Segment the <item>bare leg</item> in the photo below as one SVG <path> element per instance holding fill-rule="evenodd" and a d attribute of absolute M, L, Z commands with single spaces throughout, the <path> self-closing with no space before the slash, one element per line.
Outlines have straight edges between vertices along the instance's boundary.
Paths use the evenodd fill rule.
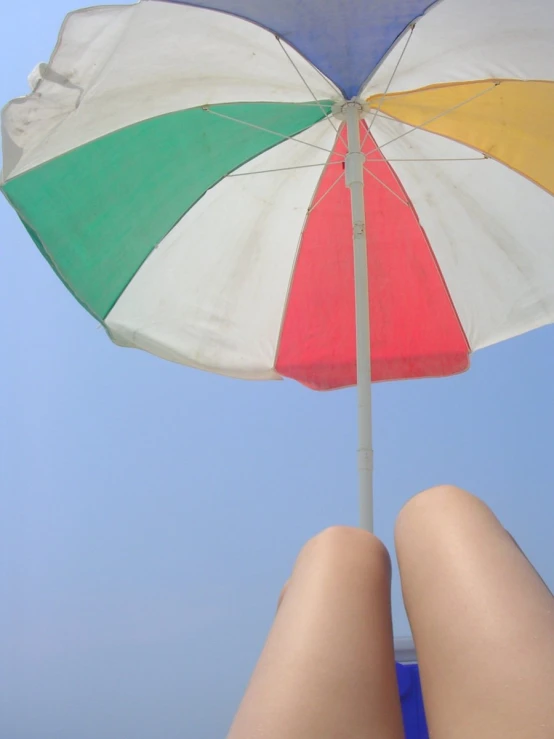
<path fill-rule="evenodd" d="M 470 494 L 454 487 L 440 487 L 421 493 L 406 504 L 397 521 L 396 542 L 404 597 L 418 655 L 423 691 L 431 736 L 440 739 L 552 739 L 554 735 L 554 600 L 548 589 L 512 539 L 486 505 Z"/>
<path fill-rule="evenodd" d="M 402 738 L 402 722 L 395 673 L 390 604 L 390 559 L 382 543 L 368 532 L 337 526 L 320 533 L 303 548 L 281 602 L 272 629 L 227 739 L 394 739 Z"/>

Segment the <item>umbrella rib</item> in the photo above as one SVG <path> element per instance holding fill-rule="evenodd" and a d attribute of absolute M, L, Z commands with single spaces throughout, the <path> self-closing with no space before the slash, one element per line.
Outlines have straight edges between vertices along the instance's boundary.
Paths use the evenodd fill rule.
<path fill-rule="evenodd" d="M 381 109 L 383 103 L 405 54 L 415 29 L 415 23 L 413 23 L 410 28 L 410 32 L 400 56 L 394 68 L 388 83 L 384 91 L 380 97 L 377 108 L 375 110 L 369 124 L 364 138 L 362 144 L 362 149 L 370 133 L 376 118 Z"/>
<path fill-rule="evenodd" d="M 450 113 L 462 107 L 472 101 L 491 91 L 501 84 L 501 81 L 496 81 L 493 85 L 463 101 L 447 109 L 418 125 L 412 127 L 408 130 L 379 146 L 376 146 L 367 153 L 368 156 L 377 151 L 381 151 L 384 147 L 401 139 L 417 130 L 421 130 L 430 124 Z"/>
<path fill-rule="evenodd" d="M 202 106 L 202 110 L 225 119 L 229 120 L 278 137 L 283 140 L 288 140 L 314 148 L 321 150 L 329 154 L 332 153 L 331 150 L 313 143 L 300 140 L 292 136 L 288 136 L 272 130 L 257 125 L 219 112 L 212 109 L 208 106 Z"/>
<path fill-rule="evenodd" d="M 364 166 L 364 171 L 372 177 L 388 191 L 398 199 L 403 204 L 409 207 L 411 205 L 399 195 L 391 188 L 372 172 L 368 168 Z"/>
<path fill-rule="evenodd" d="M 331 191 L 344 175 L 344 172 L 341 172 L 332 184 L 314 204 L 309 207 L 307 212 L 310 213 L 320 204 Z"/>
<path fill-rule="evenodd" d="M 302 73 L 292 58 L 282 42 L 281 38 L 277 34 L 275 37 L 281 48 L 306 87 L 314 99 L 314 100 L 321 109 L 325 115 L 325 117 L 336 133 L 338 133 L 338 129 L 330 117 L 328 112 L 321 103 L 313 91 Z"/>
<path fill-rule="evenodd" d="M 227 175 L 228 178 L 235 177 L 239 177 L 258 174 L 262 174 L 289 171 L 300 169 L 318 167 L 324 167 L 330 164 L 344 164 L 343 159 L 331 162 L 326 162 L 311 164 L 269 169 L 263 170 L 258 170 L 250 172 L 239 172 L 231 173 Z"/>

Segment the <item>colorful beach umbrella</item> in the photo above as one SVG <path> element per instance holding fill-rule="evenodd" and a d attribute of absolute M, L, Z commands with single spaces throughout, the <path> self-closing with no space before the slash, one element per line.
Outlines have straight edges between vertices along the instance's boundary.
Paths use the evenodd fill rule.
<path fill-rule="evenodd" d="M 371 529 L 371 381 L 450 376 L 468 369 L 471 352 L 554 321 L 554 13 L 550 0 L 301 0 L 213 0 L 186 2 L 143 0 L 134 5 L 95 7 L 69 14 L 50 62 L 39 65 L 31 77 L 32 93 L 7 105 L 2 113 L 3 171 L 1 187 L 37 246 L 70 291 L 119 345 L 143 349 L 175 362 L 239 378 L 265 380 L 291 378 L 320 391 L 358 384 L 361 523 Z"/>

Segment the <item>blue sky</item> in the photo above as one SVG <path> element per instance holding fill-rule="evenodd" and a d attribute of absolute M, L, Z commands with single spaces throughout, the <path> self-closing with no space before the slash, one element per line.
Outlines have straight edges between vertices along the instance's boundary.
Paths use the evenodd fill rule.
<path fill-rule="evenodd" d="M 209 375 L 167 363 L 146 354 L 114 347 L 91 317 L 68 294 L 36 250 L 5 201 L 0 200 L 0 216 L 0 592 L 0 737 L 8 739 L 99 739 L 126 736 L 135 739 L 223 737 L 270 625 L 280 589 L 305 539 L 329 524 L 357 522 L 356 405 L 353 390 L 318 395 L 293 383 L 246 383 Z M 419 489 L 448 480 L 482 495 L 518 540 L 549 585 L 554 588 L 552 464 L 554 330 L 550 327 L 475 354 L 470 372 L 447 380 L 389 384 L 375 387 L 376 531 L 391 548 L 394 519 L 403 502 Z M 27 74 L 51 52 L 63 15 L 74 7 L 60 0 L 23 0 L 1 8 L 0 102 L 25 93 Z M 409 633 L 395 572 L 393 587 L 395 632 L 399 636 Z"/>

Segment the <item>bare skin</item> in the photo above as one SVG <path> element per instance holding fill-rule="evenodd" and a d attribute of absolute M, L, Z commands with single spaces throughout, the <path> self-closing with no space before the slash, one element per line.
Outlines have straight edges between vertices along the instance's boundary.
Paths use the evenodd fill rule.
<path fill-rule="evenodd" d="M 508 533 L 482 501 L 457 488 L 445 486 L 421 493 L 410 500 L 399 514 L 395 534 L 404 598 L 417 650 L 430 733 L 436 739 L 554 739 L 554 598 Z M 227 739 L 400 739 L 404 737 L 395 673 L 390 602 L 390 558 L 383 544 L 370 533 L 347 527 L 332 527 L 309 541 L 301 551 L 292 574 L 281 595 L 275 620 Z"/>
<path fill-rule="evenodd" d="M 469 493 L 450 487 L 433 489 L 412 499 L 401 512 L 396 527 L 396 546 L 402 579 L 403 594 L 414 635 L 431 735 L 451 739 L 471 737 L 489 739 L 552 739 L 554 735 L 554 598 L 527 559 L 487 506 Z"/>

